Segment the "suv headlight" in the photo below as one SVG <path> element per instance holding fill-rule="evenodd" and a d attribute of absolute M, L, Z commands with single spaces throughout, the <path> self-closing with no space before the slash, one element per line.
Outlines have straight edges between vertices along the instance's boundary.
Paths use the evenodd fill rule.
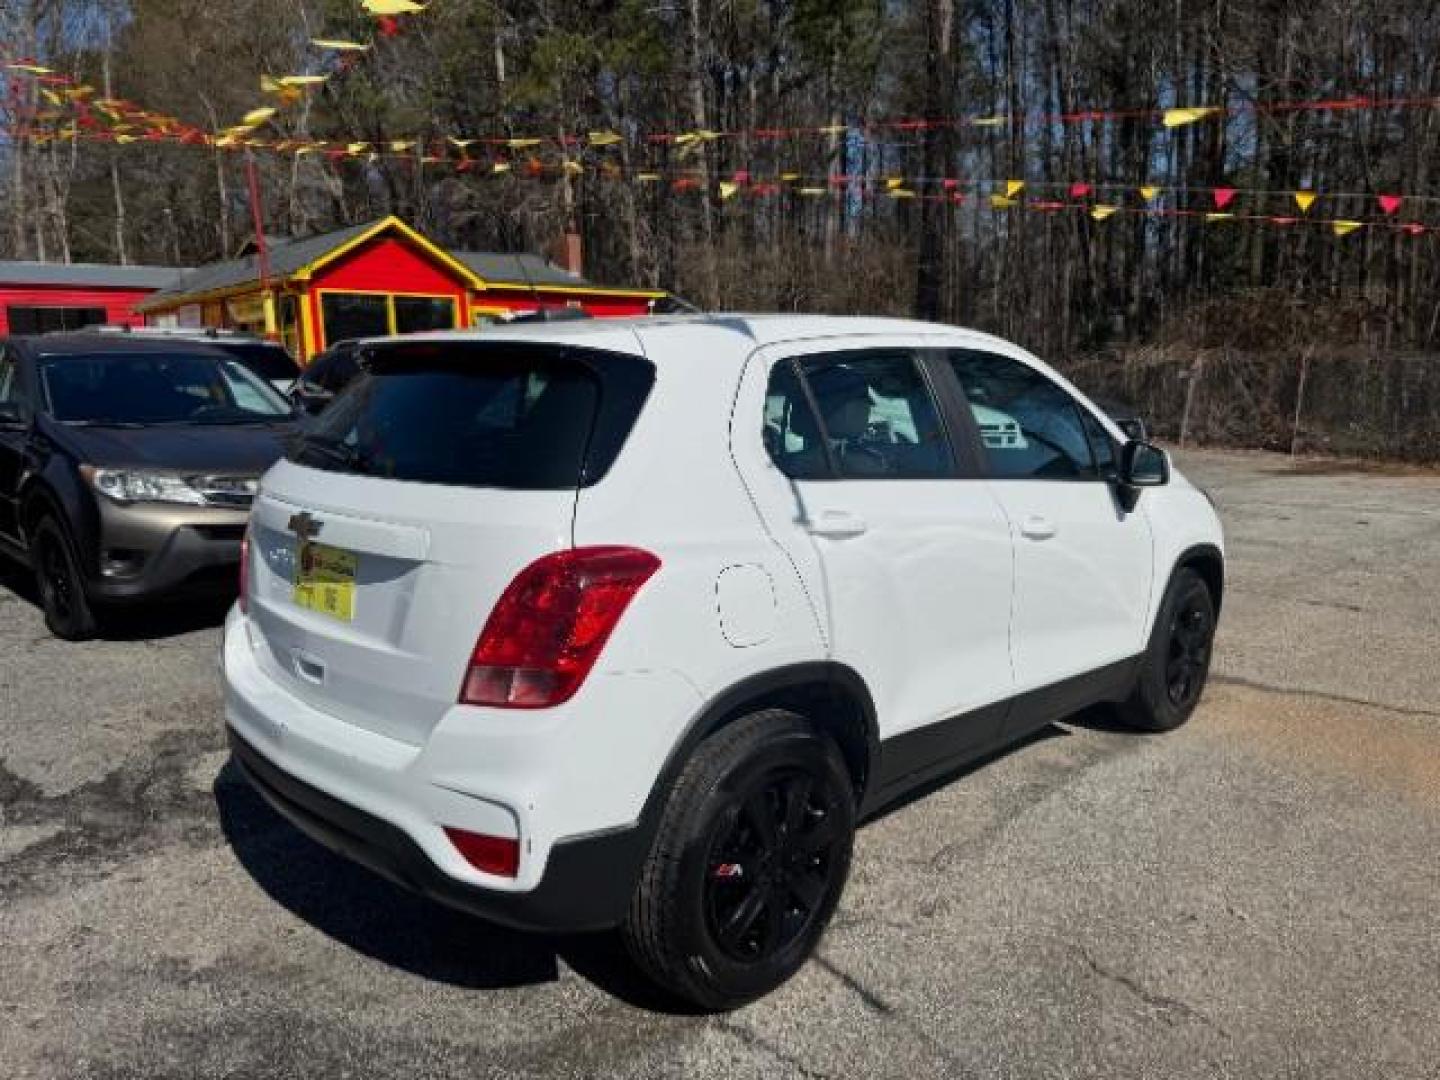
<path fill-rule="evenodd" d="M 207 497 L 184 477 L 176 475 L 142 471 L 85 467 L 82 472 L 96 490 L 115 501 L 124 504 L 139 502 L 173 503 L 191 505 L 208 505 Z"/>

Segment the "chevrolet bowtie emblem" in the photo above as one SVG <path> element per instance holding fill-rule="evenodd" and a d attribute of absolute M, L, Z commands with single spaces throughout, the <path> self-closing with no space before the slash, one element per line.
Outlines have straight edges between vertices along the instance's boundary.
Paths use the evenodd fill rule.
<path fill-rule="evenodd" d="M 317 520 L 306 510 L 291 516 L 288 522 L 287 528 L 294 533 L 301 542 L 306 542 L 315 538 L 323 527 L 323 522 Z"/>

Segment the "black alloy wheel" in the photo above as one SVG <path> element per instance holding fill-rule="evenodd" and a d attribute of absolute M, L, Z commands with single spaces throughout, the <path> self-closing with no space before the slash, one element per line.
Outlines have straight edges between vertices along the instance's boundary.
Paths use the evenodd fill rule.
<path fill-rule="evenodd" d="M 93 637 L 97 629 L 97 622 L 87 596 L 69 543 L 60 525 L 53 518 L 44 518 L 33 534 L 31 546 L 35 577 L 47 626 L 56 636 L 66 640 L 79 641 Z"/>
<path fill-rule="evenodd" d="M 1166 667 L 1166 691 L 1171 704 L 1181 709 L 1189 708 L 1196 702 L 1204 685 L 1208 671 L 1213 630 L 1213 611 L 1207 595 L 1201 590 L 1193 590 L 1186 594 L 1171 620 Z"/>
<path fill-rule="evenodd" d="M 760 777 L 758 782 L 736 797 L 716 821 L 711 837 L 705 898 L 706 929 L 721 952 L 739 963 L 754 963 L 778 956 L 805 936 L 832 891 L 834 877 L 846 864 L 841 852 L 847 842 L 839 803 L 847 794 L 829 789 L 826 776 L 792 769 Z"/>

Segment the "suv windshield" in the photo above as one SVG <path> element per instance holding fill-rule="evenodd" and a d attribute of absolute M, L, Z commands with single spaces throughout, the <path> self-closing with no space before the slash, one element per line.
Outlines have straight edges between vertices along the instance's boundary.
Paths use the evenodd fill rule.
<path fill-rule="evenodd" d="M 290 405 L 266 382 L 237 362 L 211 356 L 164 351 L 152 353 L 134 352 L 44 356 L 39 363 L 40 380 L 54 418 L 63 422 L 103 425 L 107 424 L 258 423 L 290 418 Z"/>
<path fill-rule="evenodd" d="M 638 415 L 655 376 L 651 364 L 639 357 L 551 345 L 447 342 L 390 346 L 371 353 L 364 371 L 291 449 L 290 459 L 312 467 L 400 480 L 460 486 L 539 490 L 568 489 L 596 482 L 609 469 Z"/>
<path fill-rule="evenodd" d="M 207 344 L 228 354 L 265 379 L 275 381 L 296 378 L 299 374 L 299 367 L 282 346 L 273 343 L 255 342 L 238 342 L 218 339 Z"/>

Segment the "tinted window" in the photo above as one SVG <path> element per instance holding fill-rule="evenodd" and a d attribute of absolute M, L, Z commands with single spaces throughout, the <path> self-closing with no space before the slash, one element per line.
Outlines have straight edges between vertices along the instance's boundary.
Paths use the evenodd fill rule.
<path fill-rule="evenodd" d="M 1019 361 L 989 353 L 953 349 L 948 357 L 967 397 L 978 427 L 990 473 L 999 478 L 1084 479 L 1095 478 L 1096 472 L 1080 409 L 1069 394 L 1042 374 Z"/>
<path fill-rule="evenodd" d="M 7 307 L 7 317 L 12 334 L 38 334 L 81 329 L 87 326 L 106 323 L 106 311 L 102 308 L 12 306 Z"/>
<path fill-rule="evenodd" d="M 456 324 L 455 302 L 453 298 L 433 297 L 412 297 L 396 296 L 394 300 L 396 333 L 403 333 L 455 328 Z"/>
<path fill-rule="evenodd" d="M 231 423 L 272 421 L 290 415 L 289 406 L 267 383 L 236 362 L 216 357 L 167 352 L 149 353 L 114 353 L 105 354 L 44 356 L 39 363 L 40 380 L 54 416 L 61 421 L 102 424 Z"/>
<path fill-rule="evenodd" d="M 318 468 L 411 481 L 451 485 L 521 489 L 565 489 L 596 482 L 612 464 L 637 417 L 653 380 L 653 368 L 643 358 L 549 346 L 445 344 L 391 346 L 369 354 L 366 370 L 290 451 L 292 460 Z"/>
<path fill-rule="evenodd" d="M 359 372 L 357 352 L 354 348 L 346 348 L 319 356 L 304 375 L 307 382 L 336 394 L 347 385 Z"/>
<path fill-rule="evenodd" d="M 818 411 L 820 426 L 840 476 L 849 479 L 942 477 L 953 475 L 949 448 L 938 413 L 912 351 L 895 349 L 840 352 L 803 358 L 800 366 Z"/>
<path fill-rule="evenodd" d="M 389 299 L 387 295 L 369 294 L 324 293 L 321 298 L 325 340 L 331 342 L 346 338 L 359 338 L 389 335 Z"/>
<path fill-rule="evenodd" d="M 763 435 L 767 450 L 772 459 L 784 474 L 795 479 L 829 478 L 833 475 L 829 458 L 809 401 L 799 380 L 794 364 L 782 359 L 772 370 L 766 399 Z"/>
<path fill-rule="evenodd" d="M 214 342 L 213 347 L 220 349 L 241 362 L 248 368 L 268 380 L 292 379 L 298 375 L 299 368 L 283 347 L 274 344 L 229 342 L 222 339 Z"/>

